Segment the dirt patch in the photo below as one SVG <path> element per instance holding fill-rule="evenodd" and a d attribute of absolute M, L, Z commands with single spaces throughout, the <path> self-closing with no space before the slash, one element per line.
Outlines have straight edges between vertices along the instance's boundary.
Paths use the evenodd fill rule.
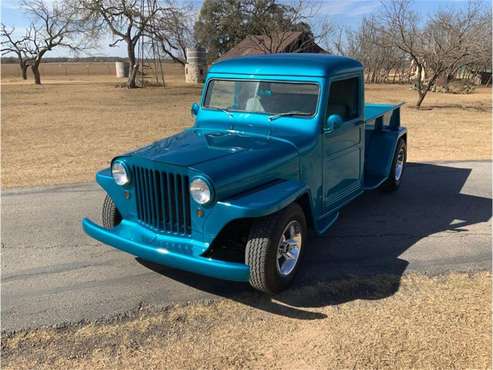
<path fill-rule="evenodd" d="M 184 85 L 182 71 L 174 69 L 168 72 L 166 89 L 157 87 L 133 90 L 115 88 L 118 80 L 111 76 L 46 76 L 44 86 L 33 86 L 30 81 L 24 82 L 14 79 L 2 81 L 2 139 L 2 184 L 4 188 L 23 186 L 47 185 L 93 181 L 96 171 L 107 166 L 113 157 L 172 134 L 192 125 L 193 120 L 190 114 L 190 105 L 199 99 L 201 87 Z M 481 88 L 471 95 L 457 95 L 430 93 L 425 102 L 425 106 L 432 109 L 415 110 L 409 106 L 416 100 L 416 93 L 407 86 L 395 85 L 368 85 L 366 91 L 366 100 L 374 102 L 407 102 L 402 111 L 402 121 L 409 128 L 408 142 L 409 152 L 408 159 L 412 161 L 489 159 L 491 155 L 491 89 Z"/>
<path fill-rule="evenodd" d="M 206 369 L 231 368 L 491 368 L 491 273 L 483 272 L 474 274 L 454 274 L 438 277 L 411 275 L 404 277 L 398 292 L 386 299 L 375 299 L 391 288 L 393 280 L 382 276 L 370 279 L 358 278 L 286 292 L 280 301 L 296 302 L 296 308 L 311 314 L 300 316 L 283 314 L 281 309 L 272 314 L 263 302 L 266 298 L 259 295 L 239 302 L 223 301 L 169 308 L 164 312 L 152 314 L 141 314 L 131 320 L 102 324 L 83 325 L 61 329 L 42 329 L 8 335 L 2 342 L 3 369 L 58 368 L 202 368 Z M 329 304 L 332 302 L 347 302 L 343 304 Z M 312 302 L 308 307 L 304 302 Z"/>

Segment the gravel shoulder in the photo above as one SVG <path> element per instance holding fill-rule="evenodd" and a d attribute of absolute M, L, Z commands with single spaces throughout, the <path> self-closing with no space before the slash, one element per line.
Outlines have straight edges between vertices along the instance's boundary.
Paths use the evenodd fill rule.
<path fill-rule="evenodd" d="M 283 301 L 291 301 L 306 312 L 304 316 L 293 317 L 289 315 L 291 306 L 278 302 L 284 309 L 274 313 L 261 308 L 269 303 L 265 296 L 256 295 L 247 299 L 257 301 L 257 307 L 231 300 L 175 306 L 158 313 L 148 312 L 144 306 L 133 317 L 108 323 L 96 323 L 71 326 L 60 329 L 42 329 L 12 334 L 2 339 L 2 368 L 7 369 L 51 369 L 60 368 L 83 369 L 170 368 L 174 369 L 263 368 L 491 368 L 491 272 L 470 274 L 450 274 L 434 277 L 412 274 L 404 277 L 396 293 L 392 277 L 355 278 L 291 290 L 282 295 Z"/>

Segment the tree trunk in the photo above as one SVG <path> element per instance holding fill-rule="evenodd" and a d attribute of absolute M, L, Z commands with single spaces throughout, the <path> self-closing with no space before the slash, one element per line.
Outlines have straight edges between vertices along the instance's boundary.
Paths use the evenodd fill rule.
<path fill-rule="evenodd" d="M 27 70 L 29 66 L 28 64 L 24 62 L 20 62 L 21 76 L 23 80 L 27 80 Z"/>
<path fill-rule="evenodd" d="M 418 99 L 416 103 L 416 107 L 419 108 L 420 108 L 421 105 L 427 93 L 427 91 L 421 92 L 422 91 L 418 91 Z"/>
<path fill-rule="evenodd" d="M 41 78 L 39 70 L 39 62 L 35 62 L 31 65 L 31 69 L 32 71 L 34 76 L 34 80 L 35 84 L 40 85 L 41 85 Z"/>
<path fill-rule="evenodd" d="M 418 91 L 418 99 L 416 105 L 417 108 L 421 108 L 420 107 L 425 97 L 435 83 L 438 77 L 441 73 L 442 72 L 435 72 L 435 73 L 428 83 L 423 86 L 422 84 L 421 87 Z"/>
<path fill-rule="evenodd" d="M 133 64 L 135 65 L 131 65 L 130 68 L 129 75 L 127 83 L 127 88 L 137 88 L 136 79 L 139 67 L 138 64 Z"/>
<path fill-rule="evenodd" d="M 418 99 L 416 103 L 416 107 L 419 108 L 426 94 L 426 92 L 423 93 L 423 89 L 421 77 L 422 75 L 422 66 L 418 63 L 416 63 L 417 68 L 416 73 L 415 82 L 415 86 L 417 90 L 418 94 Z"/>
<path fill-rule="evenodd" d="M 130 67 L 128 80 L 127 83 L 127 88 L 135 88 L 137 87 L 136 83 L 136 79 L 138 70 L 138 64 L 136 63 L 135 50 L 132 40 L 128 40 L 127 43 L 127 48 Z"/>

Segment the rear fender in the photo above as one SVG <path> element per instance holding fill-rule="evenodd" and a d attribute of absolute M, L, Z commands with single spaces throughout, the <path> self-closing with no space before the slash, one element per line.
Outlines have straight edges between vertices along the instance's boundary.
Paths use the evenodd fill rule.
<path fill-rule="evenodd" d="M 401 126 L 398 130 L 384 130 L 380 131 L 368 130 L 366 140 L 365 151 L 365 175 L 366 177 L 370 176 L 376 178 L 387 179 L 391 171 L 394 154 L 398 143 L 401 138 L 406 136 L 407 130 Z"/>

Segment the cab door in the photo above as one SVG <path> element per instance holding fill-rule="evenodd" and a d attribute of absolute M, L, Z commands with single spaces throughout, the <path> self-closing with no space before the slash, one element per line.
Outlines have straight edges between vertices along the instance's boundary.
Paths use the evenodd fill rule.
<path fill-rule="evenodd" d="M 325 123 L 331 115 L 339 115 L 340 119 L 333 127 L 324 126 L 322 135 L 323 155 L 322 168 L 323 178 L 323 200 L 325 213 L 336 209 L 362 192 L 362 175 L 364 156 L 364 145 L 363 86 L 362 73 L 358 73 L 340 76 L 331 79 L 328 88 L 328 94 L 325 117 Z"/>

